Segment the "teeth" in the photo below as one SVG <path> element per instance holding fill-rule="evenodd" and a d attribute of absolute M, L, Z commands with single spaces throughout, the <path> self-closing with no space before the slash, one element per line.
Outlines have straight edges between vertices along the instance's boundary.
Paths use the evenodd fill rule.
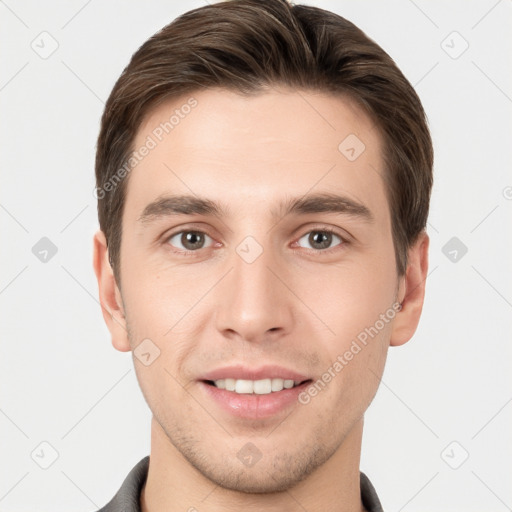
<path fill-rule="evenodd" d="M 267 394 L 271 393 L 271 379 L 265 379 L 261 380 L 255 381 L 253 383 L 253 392 L 256 394 Z"/>
<path fill-rule="evenodd" d="M 215 381 L 215 385 L 220 389 L 225 389 L 226 387 L 226 381 L 225 379 L 222 379 Z"/>
<path fill-rule="evenodd" d="M 237 393 L 244 394 L 249 393 L 253 393 L 254 383 L 252 382 L 254 381 L 238 379 L 240 380 L 236 380 L 235 391 Z"/>
<path fill-rule="evenodd" d="M 264 379 L 253 381 L 254 380 L 236 379 L 227 378 L 214 381 L 215 386 L 220 389 L 225 389 L 228 391 L 233 391 L 240 394 L 269 394 L 272 392 L 282 391 L 284 389 L 290 389 L 301 382 L 288 379 L 272 378 Z"/>

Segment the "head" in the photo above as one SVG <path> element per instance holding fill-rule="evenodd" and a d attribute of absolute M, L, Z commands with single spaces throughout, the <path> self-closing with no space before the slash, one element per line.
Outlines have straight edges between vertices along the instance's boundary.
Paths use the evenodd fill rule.
<path fill-rule="evenodd" d="M 133 56 L 112 90 L 103 114 L 96 155 L 96 177 L 100 231 L 95 238 L 95 267 L 105 319 L 117 350 L 133 350 L 138 380 L 157 424 L 170 443 L 198 472 L 224 487 L 249 492 L 268 492 L 288 488 L 311 474 L 340 450 L 348 436 L 357 428 L 378 387 L 389 345 L 400 345 L 412 337 L 421 315 L 427 266 L 428 237 L 425 232 L 432 181 L 432 146 L 423 108 L 413 88 L 387 54 L 352 23 L 328 11 L 278 0 L 237 0 L 210 5 L 185 13 L 152 37 Z M 240 365 L 251 369 L 277 364 L 308 378 L 298 401 L 285 411 L 248 420 L 211 404 L 207 381 L 211 370 Z M 245 466 L 237 454 L 250 441 L 262 456 L 256 466 Z M 159 355 L 147 366 L 135 355 L 140 345 Z"/>

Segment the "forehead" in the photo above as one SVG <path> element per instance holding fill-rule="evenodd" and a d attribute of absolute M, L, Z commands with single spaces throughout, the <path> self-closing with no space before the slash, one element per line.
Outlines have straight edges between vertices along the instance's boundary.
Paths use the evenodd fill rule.
<path fill-rule="evenodd" d="M 164 102 L 152 109 L 142 121 L 131 148 L 140 154 L 129 176 L 125 209 L 126 215 L 135 219 L 149 202 L 165 194 L 207 195 L 210 199 L 226 201 L 239 214 L 255 214 L 254 206 L 269 208 L 272 203 L 291 197 L 302 196 L 311 192 L 336 192 L 364 204 L 371 205 L 371 210 L 387 212 L 387 203 L 383 180 L 382 142 L 377 128 L 361 108 L 348 98 L 309 91 L 273 90 L 253 96 L 246 96 L 221 89 L 209 89 Z"/>

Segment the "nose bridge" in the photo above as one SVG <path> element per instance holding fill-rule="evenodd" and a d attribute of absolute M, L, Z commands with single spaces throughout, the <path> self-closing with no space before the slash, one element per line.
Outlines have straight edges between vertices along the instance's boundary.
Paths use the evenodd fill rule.
<path fill-rule="evenodd" d="M 270 242 L 263 244 L 259 242 L 252 236 L 248 236 L 236 247 L 230 259 L 231 270 L 219 290 L 219 300 L 216 318 L 218 331 L 236 333 L 242 338 L 248 341 L 257 341 L 267 337 L 272 333 L 289 331 L 292 316 L 290 298 L 286 296 L 286 289 L 276 276 L 279 272 L 279 255 L 274 254 Z"/>

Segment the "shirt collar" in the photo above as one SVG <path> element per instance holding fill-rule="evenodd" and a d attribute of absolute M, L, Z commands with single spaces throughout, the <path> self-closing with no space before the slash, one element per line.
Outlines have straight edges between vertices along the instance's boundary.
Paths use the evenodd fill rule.
<path fill-rule="evenodd" d="M 140 501 L 140 495 L 147 478 L 150 456 L 148 455 L 139 461 L 131 470 L 125 479 L 117 493 L 108 504 L 101 508 L 98 512 L 141 512 Z M 360 472 L 361 492 L 362 503 L 367 512 L 384 512 L 377 494 L 372 484 L 369 479 L 364 473 Z"/>

